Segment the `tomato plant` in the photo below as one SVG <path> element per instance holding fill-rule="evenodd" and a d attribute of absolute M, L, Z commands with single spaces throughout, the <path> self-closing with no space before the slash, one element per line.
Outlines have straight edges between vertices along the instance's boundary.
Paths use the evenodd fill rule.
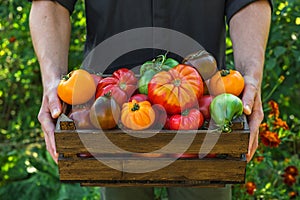
<path fill-rule="evenodd" d="M 57 92 L 60 99 L 68 104 L 73 105 L 83 104 L 89 100 L 94 96 L 96 89 L 95 83 L 93 78 L 90 73 L 82 69 L 78 69 L 72 71 L 68 74 L 63 77 L 59 84 L 57 88 Z"/>
<path fill-rule="evenodd" d="M 148 85 L 148 94 L 150 101 L 154 104 L 161 104 L 166 110 L 167 114 L 178 114 L 187 109 L 194 107 L 198 103 L 198 99 L 203 93 L 203 83 L 202 79 L 200 75 L 195 68 L 187 65 L 180 64 L 173 68 L 168 71 L 162 71 L 154 75 Z"/>

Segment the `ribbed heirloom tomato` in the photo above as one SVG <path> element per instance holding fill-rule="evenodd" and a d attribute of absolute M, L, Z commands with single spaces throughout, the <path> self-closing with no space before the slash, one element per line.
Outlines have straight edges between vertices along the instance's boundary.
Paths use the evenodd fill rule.
<path fill-rule="evenodd" d="M 153 110 L 150 102 L 146 101 L 139 102 L 135 100 L 132 100 L 132 102 L 124 103 L 122 107 L 121 116 L 121 121 L 124 126 L 133 130 L 143 130 L 148 128 L 154 123 L 155 119 L 155 111 Z"/>
<path fill-rule="evenodd" d="M 58 86 L 57 91 L 58 95 L 62 101 L 66 102 L 68 104 L 72 105 L 76 105 L 85 103 L 93 97 L 95 93 L 96 89 L 96 87 L 94 79 L 89 72 L 86 71 L 82 69 L 78 69 L 72 71 L 68 74 L 63 77 Z"/>
<path fill-rule="evenodd" d="M 201 77 L 197 70 L 189 65 L 180 64 L 168 71 L 162 71 L 153 76 L 151 80 L 148 85 L 148 94 L 150 101 L 154 104 L 159 104 L 163 106 L 168 114 L 178 114 L 185 110 L 193 107 L 197 105 L 198 99 L 203 93 L 203 82 Z"/>
<path fill-rule="evenodd" d="M 219 71 L 210 79 L 209 84 L 209 91 L 211 95 L 216 96 L 223 93 L 229 93 L 238 96 L 240 95 L 244 88 L 244 79 L 240 72 L 236 70 L 230 70 L 232 69 L 228 70 L 221 70 Z"/>
<path fill-rule="evenodd" d="M 122 68 L 117 70 L 113 73 L 111 77 L 106 77 L 99 81 L 97 88 L 96 94 L 96 98 L 100 97 L 109 92 L 111 92 L 112 97 L 113 97 L 120 106 L 128 100 L 137 88 L 137 80 L 135 76 L 134 72 L 126 68 Z"/>

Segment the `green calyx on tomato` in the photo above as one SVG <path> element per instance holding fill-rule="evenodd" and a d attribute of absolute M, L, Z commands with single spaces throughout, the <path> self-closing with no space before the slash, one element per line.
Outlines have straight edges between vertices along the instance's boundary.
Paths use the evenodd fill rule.
<path fill-rule="evenodd" d="M 220 71 L 221 76 L 226 76 L 230 74 L 230 70 L 226 69 L 224 69 Z"/>
<path fill-rule="evenodd" d="M 134 103 L 133 108 L 132 106 L 131 111 L 135 111 L 139 110 L 140 107 L 138 103 Z"/>
<path fill-rule="evenodd" d="M 165 55 L 160 55 L 156 57 L 156 58 L 151 61 L 146 61 L 140 68 L 140 74 L 142 77 L 144 73 L 149 70 L 153 70 L 156 72 L 163 71 L 161 70 L 167 71 L 172 68 L 178 65 L 179 63 L 178 61 L 172 58 L 167 58 L 168 51 Z"/>
<path fill-rule="evenodd" d="M 180 63 L 179 62 L 172 58 L 167 58 L 165 53 L 165 55 L 160 55 L 156 58 L 151 61 L 148 61 L 143 64 L 140 69 L 140 74 L 141 76 L 138 83 L 139 92 L 142 94 L 148 94 L 148 84 L 152 78 L 155 74 L 161 71 L 167 71 L 176 66 Z"/>
<path fill-rule="evenodd" d="M 240 98 L 234 95 L 228 93 L 224 93 L 215 97 L 212 101 L 210 105 L 210 111 L 211 117 L 214 121 L 218 127 L 220 127 L 221 131 L 224 132 L 228 133 L 232 131 L 232 120 L 241 115 L 242 115 L 243 111 L 243 104 Z"/>

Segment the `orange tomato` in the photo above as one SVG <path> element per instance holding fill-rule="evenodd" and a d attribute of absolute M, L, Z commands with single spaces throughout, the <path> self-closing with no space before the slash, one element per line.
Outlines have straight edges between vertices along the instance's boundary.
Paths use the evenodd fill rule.
<path fill-rule="evenodd" d="M 60 99 L 68 104 L 72 105 L 76 105 L 85 103 L 89 100 L 95 95 L 96 87 L 94 79 L 89 72 L 86 71 L 82 69 L 78 69 L 72 71 L 67 75 L 63 77 L 58 86 L 57 91 L 58 95 Z"/>
<path fill-rule="evenodd" d="M 163 106 L 168 114 L 179 114 L 185 110 L 190 109 L 196 106 L 198 101 L 198 98 L 203 95 L 203 82 L 201 77 L 197 70 L 194 67 L 187 65 L 180 64 L 168 71 L 163 71 L 159 72 L 153 76 L 148 85 L 148 95 L 149 99 L 152 104 L 159 104 Z"/>
<path fill-rule="evenodd" d="M 211 95 L 216 96 L 223 93 L 229 93 L 238 96 L 240 95 L 244 88 L 244 79 L 240 72 L 236 70 L 230 70 L 221 70 L 219 71 L 210 79 L 209 84 L 209 88 L 208 88 Z"/>
<path fill-rule="evenodd" d="M 132 100 L 132 102 L 124 103 L 122 107 L 121 116 L 121 121 L 124 126 L 130 129 L 135 130 L 143 130 L 148 128 L 154 123 L 155 119 L 155 112 L 151 105 L 152 104 L 148 101 L 137 102 L 136 100 Z"/>

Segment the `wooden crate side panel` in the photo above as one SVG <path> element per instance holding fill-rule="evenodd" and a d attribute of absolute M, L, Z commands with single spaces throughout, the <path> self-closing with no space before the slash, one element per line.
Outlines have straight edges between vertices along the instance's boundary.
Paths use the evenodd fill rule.
<path fill-rule="evenodd" d="M 97 186 L 104 187 L 189 187 L 200 188 L 198 187 L 205 188 L 219 188 L 223 188 L 227 185 L 226 184 L 220 183 L 216 183 L 197 181 L 183 181 L 185 182 L 177 181 L 99 181 L 95 182 L 83 182 L 79 184 L 82 186 L 86 186 L 93 187 Z"/>
<path fill-rule="evenodd" d="M 72 131 L 60 131 L 55 134 L 57 149 L 58 153 L 88 153 L 86 152 L 96 153 L 122 153 L 124 149 L 125 151 L 132 152 L 145 153 L 155 151 L 158 153 L 165 153 L 158 151 L 167 144 L 173 139 L 175 133 L 160 133 L 150 138 L 136 138 L 121 132 L 109 133 L 107 134 L 99 132 L 89 133 L 78 131 L 80 132 Z M 202 152 L 224 154 L 242 154 L 247 152 L 249 134 L 245 131 L 238 131 L 229 134 L 223 133 L 208 133 L 201 131 L 196 134 L 192 133 L 185 133 L 188 134 L 194 134 L 195 136 L 192 144 L 186 152 L 189 153 L 199 153 L 201 147 Z M 173 144 L 175 153 L 181 153 L 185 151 L 180 148 L 190 141 L 183 139 Z M 120 151 L 111 148 L 109 143 L 102 142 L 101 137 L 106 137 L 108 134 L 112 140 L 113 144 L 120 148 Z M 109 151 L 103 152 L 103 149 L 107 149 Z M 201 145 L 205 141 L 206 145 Z M 179 134 L 186 134 L 184 133 L 176 133 Z"/>
<path fill-rule="evenodd" d="M 166 167 L 155 171 L 144 173 L 128 173 L 112 169 L 96 159 L 64 159 L 59 161 L 60 179 L 63 181 L 74 181 L 78 182 L 91 181 L 121 180 L 132 181 L 142 180 L 171 181 L 189 180 L 194 181 L 221 182 L 239 183 L 244 182 L 246 162 L 238 160 L 211 159 L 195 160 L 178 160 Z M 128 169 L 132 170 L 137 169 L 137 171 L 141 168 L 147 167 L 144 162 L 137 163 L 130 160 L 110 160 L 116 164 L 117 164 L 126 171 Z M 160 160 L 152 160 L 148 159 L 148 167 L 155 165 L 160 165 L 162 161 Z"/>

